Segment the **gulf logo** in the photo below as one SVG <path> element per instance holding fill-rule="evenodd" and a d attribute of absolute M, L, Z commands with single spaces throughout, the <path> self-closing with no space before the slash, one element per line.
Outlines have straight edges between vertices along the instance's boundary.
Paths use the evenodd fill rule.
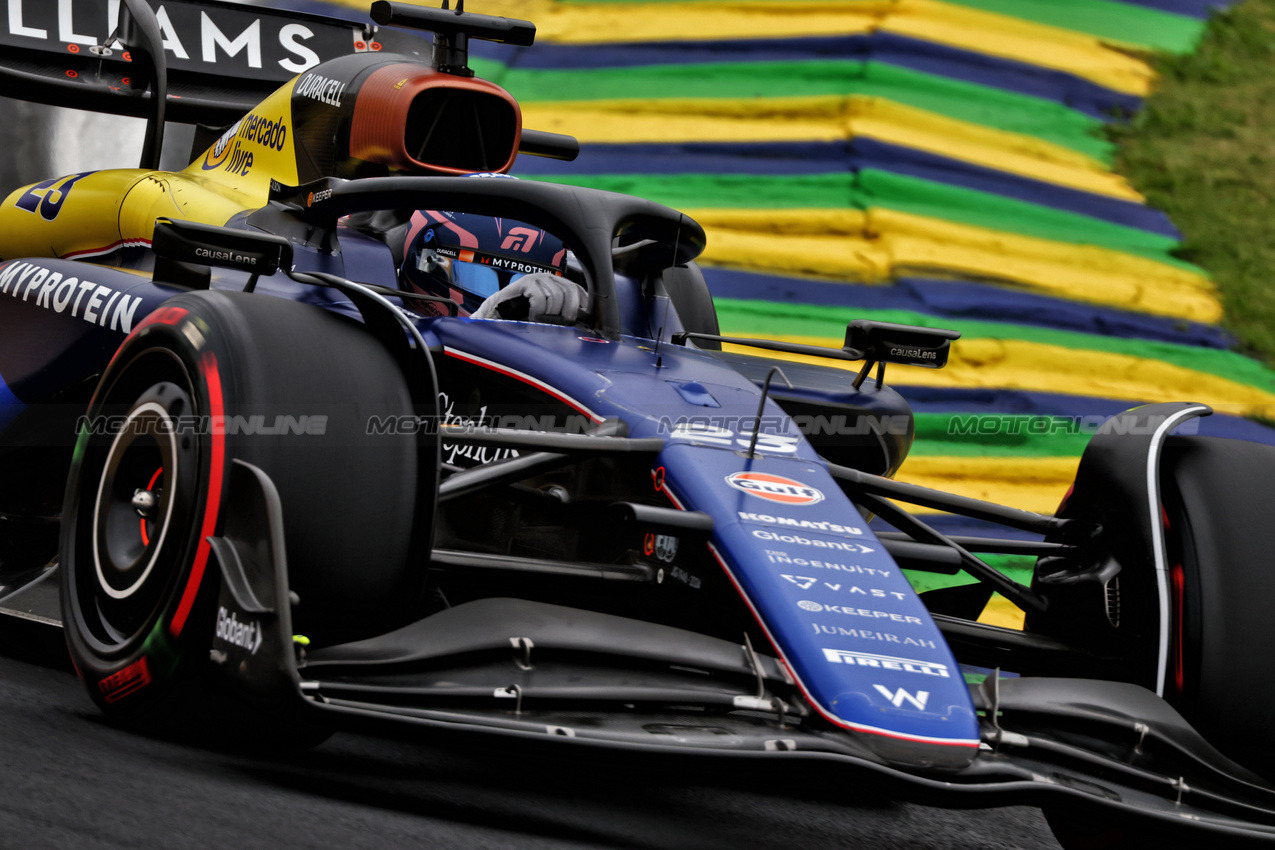
<path fill-rule="evenodd" d="M 824 494 L 819 490 L 792 479 L 772 474 L 759 472 L 737 472 L 725 477 L 726 482 L 732 487 L 759 498 L 786 505 L 810 505 L 824 500 Z"/>

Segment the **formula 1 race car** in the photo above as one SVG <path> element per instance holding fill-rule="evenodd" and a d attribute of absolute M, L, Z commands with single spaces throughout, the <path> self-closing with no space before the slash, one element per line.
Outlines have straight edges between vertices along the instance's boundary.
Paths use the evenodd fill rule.
<path fill-rule="evenodd" d="M 893 481 L 914 436 L 910 406 L 883 381 L 886 363 L 941 368 L 956 331 L 856 321 L 839 349 L 722 336 L 696 259 L 705 231 L 685 214 L 631 196 L 501 177 L 521 154 L 573 157 L 574 139 L 523 128 L 517 101 L 467 68 L 470 39 L 531 45 L 532 23 L 386 1 L 372 4 L 373 27 L 216 2 L 100 2 L 97 19 L 72 17 L 69 4 L 11 4 L 0 75 L 28 98 L 149 118 L 142 168 L 74 174 L 14 190 L 0 211 L 0 613 L 60 627 L 88 694 L 105 714 L 143 727 L 193 715 L 209 692 L 234 694 L 244 724 L 298 744 L 340 727 L 419 729 L 574 752 L 607 750 L 877 781 L 902 797 L 947 806 L 1040 805 L 1065 847 L 1172 840 L 1193 847 L 1275 842 L 1274 678 L 1263 646 L 1275 584 L 1267 506 L 1275 502 L 1275 449 L 1172 432 L 1210 409 L 1200 404 L 1158 404 L 1127 411 L 1094 436 L 1058 514 L 1037 514 Z M 521 277 L 556 280 L 579 296 L 578 315 L 544 317 L 527 297 L 504 299 L 496 319 L 469 318 L 467 296 L 499 299 Z M 186 170 L 156 171 L 166 119 L 203 124 Z M 1009 529 L 1003 538 L 946 535 L 898 503 L 970 517 Z M 993 590 L 1027 612 L 1022 632 L 974 621 Z M 901 569 L 973 576 L 972 587 L 917 595 Z M 1013 582 L 979 555 L 1035 556 L 1032 585 Z M 409 282 L 418 272 L 447 281 L 439 292 Z M 464 221 L 493 222 L 495 248 Z"/>

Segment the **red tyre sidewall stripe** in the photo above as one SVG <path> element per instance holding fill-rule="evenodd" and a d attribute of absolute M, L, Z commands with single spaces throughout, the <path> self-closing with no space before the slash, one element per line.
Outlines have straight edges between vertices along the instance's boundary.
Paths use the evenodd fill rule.
<path fill-rule="evenodd" d="M 141 538 L 145 547 L 150 545 L 149 535 L 146 530 L 147 519 L 143 518 L 140 520 L 141 526 Z M 163 472 L 162 466 L 151 478 L 146 488 L 147 491 L 153 491 L 155 483 Z"/>
<path fill-rule="evenodd" d="M 1175 626 L 1173 634 L 1172 661 L 1174 682 L 1176 693 L 1180 695 L 1184 693 L 1185 679 L 1184 655 L 1185 621 L 1185 581 L 1182 563 L 1174 563 L 1170 570 L 1170 576 Z"/>
<path fill-rule="evenodd" d="M 209 538 L 215 531 L 221 498 L 224 456 L 224 435 L 215 424 L 224 421 L 223 399 L 219 373 L 215 357 L 211 352 L 204 354 L 200 362 L 200 370 L 208 392 L 209 410 L 214 426 L 211 430 L 211 446 L 208 493 L 200 537 L 191 571 L 176 611 L 168 628 L 173 637 L 179 636 L 191 611 L 200 588 L 210 552 Z"/>
<path fill-rule="evenodd" d="M 148 326 L 158 324 L 174 326 L 189 313 L 182 307 L 160 306 L 145 317 L 140 322 L 118 347 L 108 363 L 106 371 L 108 373 L 129 342 L 139 335 Z M 96 402 L 96 394 L 92 403 Z"/>

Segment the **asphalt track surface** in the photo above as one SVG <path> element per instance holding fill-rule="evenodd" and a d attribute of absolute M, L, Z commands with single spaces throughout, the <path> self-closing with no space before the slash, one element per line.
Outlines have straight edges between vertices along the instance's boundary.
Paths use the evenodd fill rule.
<path fill-rule="evenodd" d="M 622 761 L 604 766 L 467 752 L 450 747 L 341 733 L 311 751 L 286 757 L 220 752 L 120 729 L 101 719 L 72 672 L 11 654 L 0 656 L 0 848 L 255 848 L 685 848 L 689 850 L 802 850 L 806 848 L 888 848 L 895 850 L 1031 850 L 1057 848 L 1039 811 L 1029 808 L 951 811 L 899 803 L 855 785 L 829 781 L 776 788 L 756 779 L 725 788 L 708 778 L 630 770 Z"/>

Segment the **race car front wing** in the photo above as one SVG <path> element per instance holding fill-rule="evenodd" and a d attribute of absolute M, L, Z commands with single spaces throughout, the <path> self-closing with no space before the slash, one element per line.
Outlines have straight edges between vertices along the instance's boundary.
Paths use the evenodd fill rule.
<path fill-rule="evenodd" d="M 967 767 L 951 770 L 912 764 L 892 763 L 885 749 L 867 746 L 853 733 L 819 724 L 778 659 L 757 653 L 749 646 L 652 623 L 525 600 L 486 599 L 465 603 L 376 638 L 310 651 L 291 628 L 291 605 L 304 603 L 289 592 L 279 498 L 268 475 L 236 460 L 229 481 L 232 511 L 212 548 L 223 577 L 211 662 L 230 685 L 261 710 L 296 722 L 393 734 L 444 733 L 455 742 L 556 749 L 557 754 L 623 751 L 628 758 L 729 764 L 722 776 L 757 768 L 769 776 L 820 773 L 857 779 L 919 803 L 966 808 L 1024 804 L 1096 815 L 1153 832 L 1190 832 L 1234 845 L 1275 843 L 1275 788 L 1213 749 L 1173 708 L 1146 688 L 1121 682 L 1037 677 L 1004 680 L 995 674 L 970 689 L 980 717 L 981 744 Z"/>

